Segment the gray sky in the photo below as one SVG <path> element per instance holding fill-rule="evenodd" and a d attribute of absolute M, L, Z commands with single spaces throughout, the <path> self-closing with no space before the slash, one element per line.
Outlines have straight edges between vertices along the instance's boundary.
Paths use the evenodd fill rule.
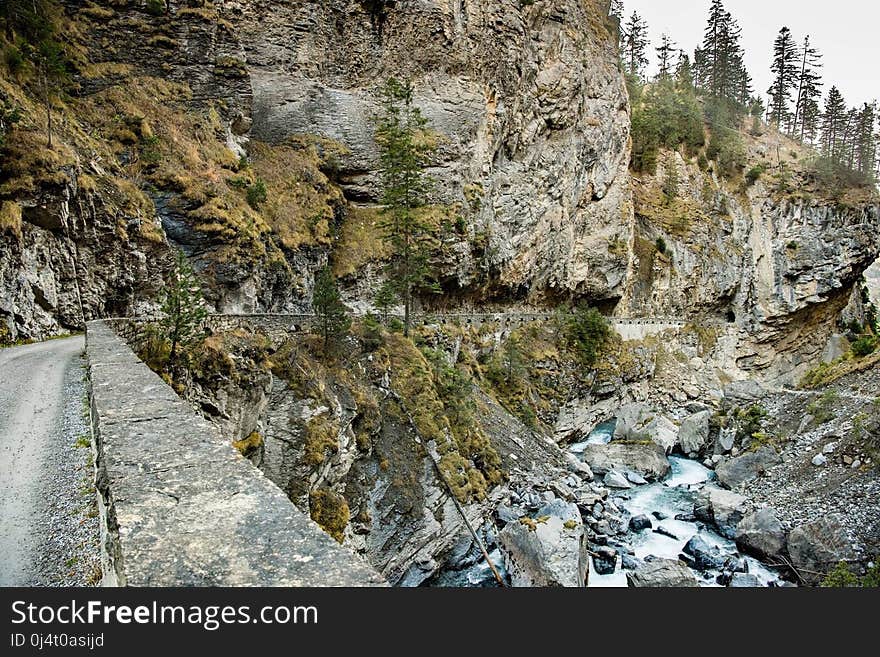
<path fill-rule="evenodd" d="M 754 90 L 766 100 L 771 81 L 770 69 L 773 42 L 780 28 L 785 25 L 791 29 L 797 41 L 802 43 L 805 35 L 810 34 L 812 43 L 823 53 L 823 94 L 835 83 L 850 106 L 880 98 L 880 2 L 865 0 L 725 0 L 724 7 L 738 20 L 743 32 L 742 44 L 746 52 L 746 65 L 754 80 Z M 654 49 L 663 31 L 691 55 L 701 40 L 707 19 L 710 0 L 623 0 L 627 18 L 636 9 L 648 22 L 652 44 L 650 55 L 652 68 L 657 64 Z"/>

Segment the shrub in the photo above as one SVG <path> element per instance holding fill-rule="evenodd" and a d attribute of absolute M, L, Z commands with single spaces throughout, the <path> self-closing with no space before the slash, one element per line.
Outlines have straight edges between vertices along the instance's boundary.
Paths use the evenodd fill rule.
<path fill-rule="evenodd" d="M 657 237 L 655 244 L 656 250 L 661 254 L 666 254 L 667 250 L 667 246 L 663 237 Z"/>
<path fill-rule="evenodd" d="M 25 64 L 25 60 L 24 56 L 19 48 L 12 46 L 8 46 L 4 52 L 4 62 L 10 74 L 15 75 L 21 72 Z"/>
<path fill-rule="evenodd" d="M 751 168 L 745 175 L 746 184 L 750 186 L 754 185 L 757 181 L 766 171 L 766 166 L 763 162 Z"/>
<path fill-rule="evenodd" d="M 146 6 L 146 10 L 150 15 L 157 16 L 162 16 L 166 11 L 166 7 L 165 0 L 147 0 Z"/>
<path fill-rule="evenodd" d="M 821 587 L 838 588 L 859 587 L 859 580 L 849 569 L 846 563 L 841 561 L 830 571 L 827 574 L 821 583 Z"/>
<path fill-rule="evenodd" d="M 261 179 L 257 179 L 256 182 L 249 186 L 246 193 L 246 199 L 249 205 L 255 210 L 259 210 L 260 205 L 266 202 L 268 198 L 267 190 L 264 181 Z"/>
<path fill-rule="evenodd" d="M 324 489 L 311 492 L 309 497 L 310 517 L 316 522 L 331 536 L 341 544 L 344 540 L 344 530 L 348 526 L 350 518 L 350 509 L 344 497 L 329 490 Z"/>
<path fill-rule="evenodd" d="M 715 129 L 712 134 L 707 150 L 707 157 L 716 162 L 720 174 L 731 179 L 744 166 L 745 156 L 745 147 L 738 133 L 730 129 Z"/>
<path fill-rule="evenodd" d="M 574 310 L 568 317 L 565 323 L 565 336 L 567 341 L 576 351 L 585 365 L 591 366 L 595 363 L 600 352 L 611 334 L 610 326 L 606 318 L 597 309 L 587 306 L 583 306 Z"/>
<path fill-rule="evenodd" d="M 852 344 L 851 349 L 854 355 L 858 357 L 864 357 L 870 355 L 877 349 L 878 341 L 876 337 L 869 335 L 863 335 Z"/>

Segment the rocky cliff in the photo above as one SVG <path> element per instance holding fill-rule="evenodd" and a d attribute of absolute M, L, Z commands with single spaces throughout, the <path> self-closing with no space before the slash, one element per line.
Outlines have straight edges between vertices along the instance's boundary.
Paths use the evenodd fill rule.
<path fill-rule="evenodd" d="M 737 335 L 736 353 L 731 355 L 728 366 L 746 376 L 776 380 L 793 380 L 817 361 L 865 272 L 880 251 L 880 202 L 871 190 L 828 190 L 810 175 L 811 153 L 798 144 L 774 132 L 757 135 L 743 129 L 748 177 L 726 178 L 677 152 L 663 154 L 656 174 L 634 177 L 635 226 L 626 293 L 616 312 L 627 315 L 699 318 L 727 322 Z M 669 177 L 676 181 L 676 191 L 672 198 L 662 190 Z"/>

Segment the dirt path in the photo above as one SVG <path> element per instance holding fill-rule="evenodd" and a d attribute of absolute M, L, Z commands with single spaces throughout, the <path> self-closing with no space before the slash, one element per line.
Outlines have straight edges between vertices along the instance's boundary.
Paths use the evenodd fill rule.
<path fill-rule="evenodd" d="M 64 583 L 57 575 L 62 571 L 72 572 L 80 556 L 71 554 L 71 534 L 79 534 L 79 526 L 89 523 L 77 515 L 89 504 L 81 490 L 88 450 L 72 447 L 86 425 L 82 419 L 82 401 L 84 393 L 82 351 L 85 344 L 81 336 L 69 338 L 0 350 L 0 555 L 0 586 Z"/>

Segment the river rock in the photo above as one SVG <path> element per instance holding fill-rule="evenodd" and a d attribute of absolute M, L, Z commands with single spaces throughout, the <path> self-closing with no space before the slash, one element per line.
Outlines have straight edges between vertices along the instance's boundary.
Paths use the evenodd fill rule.
<path fill-rule="evenodd" d="M 690 539 L 682 549 L 683 553 L 693 559 L 692 567 L 700 571 L 704 571 L 712 569 L 720 569 L 723 565 L 723 558 L 719 553 L 718 548 L 711 546 L 698 534 Z"/>
<path fill-rule="evenodd" d="M 631 470 L 626 471 L 626 477 L 629 482 L 637 486 L 645 485 L 649 482 L 638 473 Z"/>
<path fill-rule="evenodd" d="M 734 573 L 731 578 L 730 583 L 727 585 L 732 588 L 757 588 L 762 586 L 756 575 L 744 573 Z"/>
<path fill-rule="evenodd" d="M 645 515 L 636 515 L 631 518 L 629 522 L 629 530 L 635 532 L 639 532 L 652 527 L 652 521 Z"/>
<path fill-rule="evenodd" d="M 639 441 L 652 441 L 661 447 L 668 454 L 678 442 L 678 427 L 670 420 L 643 403 L 634 403 L 623 406 L 618 412 L 615 425 L 614 440 Z"/>
<path fill-rule="evenodd" d="M 689 569 L 682 562 L 666 559 L 656 559 L 645 563 L 638 568 L 626 573 L 628 586 L 637 588 L 646 587 L 694 587 L 698 586 L 697 580 Z"/>
<path fill-rule="evenodd" d="M 513 586 L 550 586 L 581 587 L 585 585 L 588 566 L 588 555 L 585 532 L 577 505 L 557 499 L 541 508 L 536 514 L 536 520 L 524 519 L 506 524 L 499 537 Z"/>
<path fill-rule="evenodd" d="M 815 521 L 801 525 L 792 530 L 788 538 L 788 551 L 793 565 L 803 579 L 812 584 L 818 583 L 830 569 L 842 560 L 847 560 L 853 557 L 851 545 L 844 528 L 836 518 L 827 516 Z"/>
<path fill-rule="evenodd" d="M 681 451 L 685 454 L 698 454 L 703 450 L 707 443 L 709 438 L 709 421 L 712 415 L 710 411 L 706 410 L 695 413 L 686 418 L 682 423 L 678 433 L 678 440 Z"/>
<path fill-rule="evenodd" d="M 827 457 L 823 454 L 819 454 L 814 456 L 811 462 L 813 466 L 820 467 L 827 465 Z"/>
<path fill-rule="evenodd" d="M 607 472 L 603 480 L 605 485 L 611 488 L 620 489 L 628 489 L 632 488 L 632 485 L 624 474 L 616 470 L 612 470 Z"/>
<path fill-rule="evenodd" d="M 746 512 L 746 497 L 730 491 L 712 487 L 708 487 L 698 494 L 694 507 L 694 516 L 698 519 L 714 525 L 721 534 L 727 538 L 731 539 L 735 537 L 736 527 L 743 518 Z"/>
<path fill-rule="evenodd" d="M 593 567 L 597 574 L 604 575 L 612 574 L 616 571 L 618 552 L 612 548 L 601 546 L 593 548 Z"/>
<path fill-rule="evenodd" d="M 625 570 L 636 570 L 642 567 L 645 563 L 644 561 L 626 553 L 621 553 L 621 567 Z"/>
<path fill-rule="evenodd" d="M 584 459 L 596 475 L 602 476 L 612 470 L 631 470 L 638 473 L 650 481 L 655 481 L 663 478 L 670 471 L 670 465 L 662 448 L 655 444 L 629 444 L 612 442 L 606 445 L 589 445 L 583 454 Z"/>
<path fill-rule="evenodd" d="M 786 533 L 784 527 L 771 509 L 762 509 L 747 514 L 737 526 L 735 534 L 735 540 L 739 549 L 763 558 L 772 558 L 781 553 L 785 547 L 786 539 Z"/>
<path fill-rule="evenodd" d="M 751 481 L 762 475 L 771 467 L 781 462 L 780 457 L 772 447 L 763 447 L 754 452 L 748 452 L 718 465 L 715 470 L 719 481 L 723 486 L 733 489 L 745 482 Z"/>

